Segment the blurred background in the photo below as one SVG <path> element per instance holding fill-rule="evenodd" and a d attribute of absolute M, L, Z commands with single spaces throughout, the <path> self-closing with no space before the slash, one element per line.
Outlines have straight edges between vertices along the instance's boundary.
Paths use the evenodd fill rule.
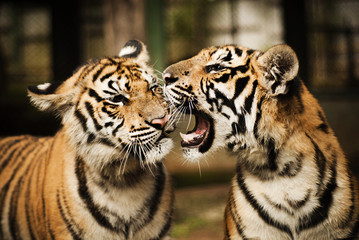
<path fill-rule="evenodd" d="M 59 121 L 50 114 L 40 112 L 30 105 L 26 93 L 26 86 L 47 82 L 64 80 L 71 76 L 75 69 L 90 58 L 116 55 L 127 40 L 137 38 L 148 44 L 153 66 L 161 73 L 168 65 L 194 55 L 201 49 L 210 45 L 237 44 L 255 49 L 264 50 L 275 44 L 286 43 L 292 46 L 297 53 L 300 61 L 300 75 L 313 94 L 318 98 L 327 115 L 328 120 L 337 135 L 354 171 L 359 174 L 359 0 L 70 0 L 55 1 L 39 0 L 0 0 L 0 136 L 23 134 L 51 135 L 58 129 Z M 175 219 L 173 234 L 174 239 L 220 239 L 222 235 L 222 217 L 230 180 L 234 173 L 235 158 L 221 151 L 211 159 L 195 164 L 184 163 L 180 151 L 174 150 L 166 162 L 173 177 L 177 192 Z M 173 136 L 179 142 L 177 133 Z"/>

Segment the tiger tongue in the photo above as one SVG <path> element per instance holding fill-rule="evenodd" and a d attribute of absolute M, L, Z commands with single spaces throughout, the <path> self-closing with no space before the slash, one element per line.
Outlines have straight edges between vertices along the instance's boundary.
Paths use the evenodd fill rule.
<path fill-rule="evenodd" d="M 196 146 L 200 145 L 203 141 L 205 137 L 208 126 L 207 122 L 200 118 L 197 118 L 197 125 L 195 131 L 191 132 L 186 134 L 180 133 L 180 135 L 183 140 L 180 144 L 184 147 Z"/>
<path fill-rule="evenodd" d="M 198 134 L 197 132 L 192 132 L 194 133 L 186 134 L 180 133 L 180 134 L 182 138 L 185 143 L 191 143 L 191 145 L 195 144 L 199 144 L 201 141 L 198 142 L 198 140 L 202 140 L 203 136 L 202 134 Z M 203 134 L 205 132 L 204 130 Z M 194 143 L 197 142 L 199 143 Z"/>

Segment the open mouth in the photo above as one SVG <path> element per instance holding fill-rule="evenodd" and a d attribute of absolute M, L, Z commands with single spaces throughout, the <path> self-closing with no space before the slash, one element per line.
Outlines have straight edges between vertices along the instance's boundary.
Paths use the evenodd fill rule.
<path fill-rule="evenodd" d="M 213 129 L 213 123 L 212 118 L 201 112 L 196 112 L 194 114 L 196 122 L 194 129 L 190 131 L 185 134 L 181 133 L 180 134 L 182 138 L 181 145 L 182 147 L 193 148 L 199 148 L 200 151 L 203 152 L 207 151 L 210 147 L 212 145 L 214 132 Z"/>

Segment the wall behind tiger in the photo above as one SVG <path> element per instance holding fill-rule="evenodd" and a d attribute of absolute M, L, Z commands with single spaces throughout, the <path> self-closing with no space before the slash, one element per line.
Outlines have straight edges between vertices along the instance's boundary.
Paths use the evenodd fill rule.
<path fill-rule="evenodd" d="M 353 166 L 353 170 L 359 171 L 359 128 L 357 122 L 359 118 L 359 66 L 359 18 L 356 13 L 359 9 L 359 0 L 291 0 L 287 1 L 271 0 L 151 0 L 143 1 L 89 0 L 65 1 L 50 3 L 44 0 L 23 1 L 15 0 L 0 2 L 0 99 L 0 136 L 22 134 L 51 135 L 59 128 L 59 122 L 51 114 L 39 112 L 29 104 L 26 94 L 26 86 L 43 82 L 65 80 L 82 63 L 90 58 L 117 54 L 119 48 L 130 38 L 137 38 L 147 43 L 151 54 L 154 67 L 160 72 L 169 64 L 194 55 L 202 48 L 212 45 L 235 43 L 256 49 L 264 50 L 274 44 L 286 42 L 295 48 L 301 60 L 300 75 L 323 106 L 329 121 Z M 222 152 L 199 165 L 179 164 L 183 162 L 180 151 L 176 150 L 170 157 L 179 160 L 168 161 L 169 167 L 178 172 L 188 171 L 195 178 L 184 184 L 203 183 L 210 181 L 227 181 L 233 170 L 235 159 L 227 154 Z M 174 134 L 175 139 L 179 142 L 178 134 Z M 199 178 L 199 166 L 203 174 Z"/>

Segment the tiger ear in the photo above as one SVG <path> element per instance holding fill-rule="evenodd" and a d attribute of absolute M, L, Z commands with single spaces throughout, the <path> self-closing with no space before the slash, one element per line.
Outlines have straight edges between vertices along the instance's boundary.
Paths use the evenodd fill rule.
<path fill-rule="evenodd" d="M 259 82 L 273 95 L 286 94 L 288 90 L 288 82 L 292 81 L 298 74 L 299 64 L 296 54 L 292 48 L 287 45 L 276 45 L 265 52 L 257 58 L 257 63 L 262 72 L 261 76 L 259 78 Z"/>
<path fill-rule="evenodd" d="M 27 90 L 31 101 L 36 107 L 42 111 L 46 111 L 51 110 L 55 111 L 62 116 L 69 108 L 71 105 L 71 100 L 73 99 L 73 95 L 69 92 L 61 93 L 57 93 L 57 89 L 64 83 L 60 82 L 56 82 L 54 83 L 46 83 L 35 86 L 29 86 Z"/>
<path fill-rule="evenodd" d="M 131 58 L 138 60 L 142 62 L 146 62 L 146 64 L 149 60 L 149 55 L 146 47 L 145 44 L 138 40 L 129 40 L 124 46 L 119 53 L 119 55 L 120 57 Z"/>
<path fill-rule="evenodd" d="M 60 82 L 46 83 L 35 86 L 29 86 L 27 90 L 30 97 L 31 102 L 39 109 L 43 111 L 52 110 L 56 112 L 62 117 L 74 104 L 75 95 L 79 92 L 81 84 L 77 81 L 81 73 L 83 68 L 82 68 L 65 81 Z"/>

